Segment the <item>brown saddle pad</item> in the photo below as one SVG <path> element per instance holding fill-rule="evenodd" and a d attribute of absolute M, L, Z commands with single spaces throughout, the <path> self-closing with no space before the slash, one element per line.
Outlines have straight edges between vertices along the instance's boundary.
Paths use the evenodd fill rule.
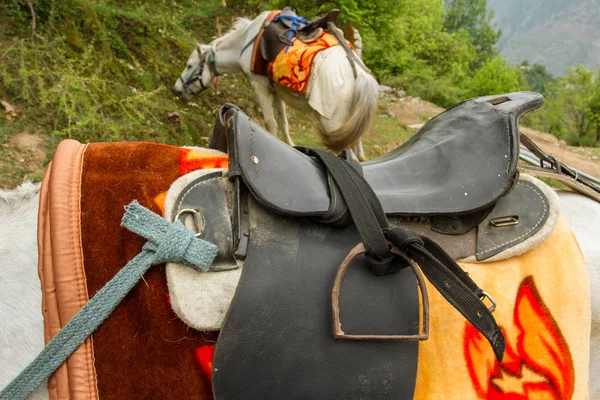
<path fill-rule="evenodd" d="M 46 343 L 76 314 L 78 310 L 130 260 L 139 253 L 145 240 L 119 226 L 125 205 L 135 199 L 154 212 L 161 214 L 162 202 L 171 183 L 183 174 L 199 168 L 218 168 L 227 166 L 227 158 L 207 151 L 203 152 L 172 146 L 149 143 L 97 143 L 85 145 L 73 140 L 65 140 L 59 146 L 46 172 L 42 186 L 38 234 L 40 257 L 39 272 L 43 293 L 43 309 Z M 216 334 L 206 334 L 190 329 L 175 315 L 170 306 L 164 267 L 159 266 L 151 269 L 104 323 L 49 379 L 50 398 L 105 399 L 158 398 L 212 399 L 211 385 L 195 358 L 196 348 L 216 342 Z"/>

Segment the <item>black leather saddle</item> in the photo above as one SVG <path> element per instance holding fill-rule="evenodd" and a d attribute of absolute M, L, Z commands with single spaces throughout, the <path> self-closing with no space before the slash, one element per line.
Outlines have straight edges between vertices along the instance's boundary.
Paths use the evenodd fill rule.
<path fill-rule="evenodd" d="M 500 96 L 479 97 L 456 105 L 432 119 L 411 139 L 393 151 L 376 159 L 362 164 L 362 173 L 377 195 L 387 215 L 412 216 L 443 216 L 454 219 L 465 219 L 490 209 L 500 197 L 508 193 L 516 182 L 519 145 L 518 119 L 525 113 L 540 107 L 544 101 L 542 94 L 519 92 Z M 310 217 L 321 217 L 329 213 L 337 195 L 327 175 L 316 161 L 268 134 L 235 106 L 225 104 L 220 111 L 219 122 L 235 117 L 235 130 L 216 129 L 211 139 L 210 147 L 229 153 L 232 158 L 230 167 L 236 174 L 240 174 L 254 197 L 266 207 L 288 215 Z"/>
<path fill-rule="evenodd" d="M 498 360 L 504 353 L 504 337 L 494 321 L 488 295 L 453 260 L 471 256 L 484 260 L 538 232 L 547 217 L 547 200 L 537 187 L 518 181 L 519 117 L 543 104 L 543 97 L 536 93 L 522 92 L 465 100 L 429 121 L 413 138 L 387 155 L 359 165 L 345 152 L 338 157 L 315 149 L 293 148 L 275 138 L 235 106 L 227 103 L 220 110 L 209 147 L 229 153 L 229 168 L 223 178 L 229 180 L 231 188 L 222 194 L 228 203 L 211 201 L 216 187 L 203 185 L 202 177 L 187 186 L 175 212 L 184 208 L 197 208 L 205 215 L 208 238 L 221 223 L 216 216 L 231 214 L 231 241 L 220 240 L 219 260 L 229 263 L 244 259 L 240 281 L 217 342 L 213 366 L 213 388 L 216 399 L 247 399 L 412 398 L 415 390 L 419 340 L 428 340 L 427 299 L 419 268 L 439 292 L 487 338 Z M 367 249 L 377 247 L 376 231 L 383 232 L 393 254 L 390 258 L 375 258 Z"/>

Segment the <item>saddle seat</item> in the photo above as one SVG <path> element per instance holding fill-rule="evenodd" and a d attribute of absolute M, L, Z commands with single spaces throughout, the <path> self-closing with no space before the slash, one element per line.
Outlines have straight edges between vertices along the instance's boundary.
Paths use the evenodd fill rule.
<path fill-rule="evenodd" d="M 518 119 L 525 113 L 540 107 L 545 100 L 541 94 L 529 92 L 519 92 L 502 95 L 479 97 L 462 102 L 440 114 L 428 122 L 408 141 L 393 151 L 374 160 L 361 163 L 362 173 L 377 195 L 387 215 L 408 216 L 445 216 L 453 218 L 464 218 L 491 208 L 499 198 L 511 191 L 519 174 L 517 170 L 519 143 Z M 235 106 L 227 104 L 221 110 L 209 147 L 230 153 L 230 177 L 241 175 L 253 196 L 262 204 L 284 215 L 325 218 L 335 206 L 339 198 L 330 179 L 316 161 L 281 141 L 256 124 Z M 230 124 L 236 129 L 225 129 Z M 237 112 L 229 112 L 234 107 Z"/>
<path fill-rule="evenodd" d="M 296 14 L 295 10 L 286 6 L 283 10 L 271 12 L 267 18 L 264 28 L 257 36 L 255 46 L 259 48 L 261 61 L 260 67 L 255 67 L 253 72 L 262 72 L 267 64 L 274 60 L 284 47 L 290 44 L 290 30 L 294 31 L 292 36 L 305 43 L 310 43 L 318 39 L 328 27 L 329 22 L 336 23 L 340 10 L 334 9 L 324 16 L 318 18 L 307 24 L 301 22 L 301 18 Z M 253 65 L 257 62 L 255 54 L 254 58 Z"/>
<path fill-rule="evenodd" d="M 297 38 L 302 41 L 307 42 L 313 41 L 317 37 L 323 32 L 323 30 L 328 28 L 328 22 L 332 22 L 335 24 L 340 11 L 339 9 L 333 9 L 326 15 L 318 18 L 307 24 L 300 22 L 298 24 L 297 31 L 298 33 Z M 293 17 L 295 18 L 300 17 L 296 14 L 295 10 L 290 7 L 285 7 L 281 12 L 280 17 Z M 293 22 L 287 19 L 280 19 L 281 23 L 291 29 L 293 24 Z"/>

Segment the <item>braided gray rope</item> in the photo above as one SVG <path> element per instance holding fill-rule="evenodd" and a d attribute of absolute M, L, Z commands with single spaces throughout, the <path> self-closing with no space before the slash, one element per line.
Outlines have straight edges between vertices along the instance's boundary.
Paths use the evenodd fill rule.
<path fill-rule="evenodd" d="M 189 230 L 179 221 L 171 224 L 163 218 L 144 207 L 134 200 L 127 207 L 121 225 L 131 231 L 148 239 L 141 252 L 123 268 L 83 306 L 80 310 L 59 332 L 42 351 L 0 394 L 0 400 L 10 400 L 25 399 L 67 359 L 100 325 L 111 313 L 151 266 L 168 262 L 177 262 L 207 272 L 219 249 L 213 244 L 194 237 L 194 233 Z"/>

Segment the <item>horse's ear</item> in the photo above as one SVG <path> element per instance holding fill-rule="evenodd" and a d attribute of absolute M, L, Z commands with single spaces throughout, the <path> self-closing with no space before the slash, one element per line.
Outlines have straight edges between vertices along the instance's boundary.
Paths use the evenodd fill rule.
<path fill-rule="evenodd" d="M 198 53 L 198 55 L 201 55 L 202 51 L 200 43 L 199 45 L 198 43 L 196 49 Z"/>

